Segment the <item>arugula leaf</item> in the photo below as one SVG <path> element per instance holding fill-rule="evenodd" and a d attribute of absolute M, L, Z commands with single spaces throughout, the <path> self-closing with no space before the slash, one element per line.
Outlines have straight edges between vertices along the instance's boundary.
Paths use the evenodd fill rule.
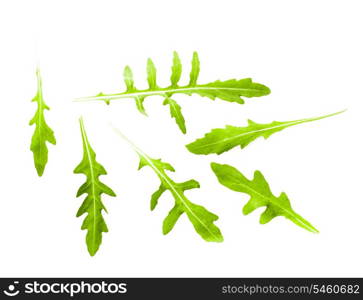
<path fill-rule="evenodd" d="M 226 187 L 234 191 L 244 193 L 250 195 L 250 199 L 243 209 L 243 214 L 246 215 L 252 212 L 257 208 L 266 206 L 266 210 L 260 215 L 260 223 L 265 224 L 269 222 L 274 218 L 278 216 L 283 216 L 293 222 L 297 225 L 313 233 L 318 233 L 318 230 L 312 226 L 312 225 L 293 210 L 291 206 L 290 201 L 285 193 L 281 193 L 279 197 L 273 195 L 266 180 L 260 171 L 255 171 L 253 180 L 249 180 L 235 168 L 226 164 L 211 163 L 211 168 L 217 177 L 219 182 Z"/>
<path fill-rule="evenodd" d="M 258 124 L 251 120 L 248 120 L 248 127 L 237 127 L 228 125 L 224 128 L 213 129 L 202 138 L 196 140 L 186 146 L 189 151 L 195 154 L 203 154 L 205 155 L 214 153 L 219 154 L 223 153 L 239 145 L 242 149 L 259 137 L 263 137 L 266 139 L 274 133 L 278 132 L 288 127 L 308 122 L 310 122 L 322 119 L 342 113 L 343 111 L 314 118 L 308 118 L 299 120 L 283 122 L 274 121 L 274 122 L 267 124 Z"/>
<path fill-rule="evenodd" d="M 175 182 L 167 175 L 166 171 L 175 172 L 174 168 L 168 163 L 163 162 L 159 159 L 155 159 L 151 158 L 135 145 L 118 130 L 115 129 L 116 133 L 119 135 L 131 145 L 140 158 L 139 170 L 145 166 L 149 166 L 157 175 L 161 182 L 160 186 L 156 192 L 152 196 L 150 206 L 151 210 L 154 210 L 158 203 L 159 199 L 165 191 L 169 190 L 174 199 L 175 203 L 174 207 L 170 211 L 168 215 L 164 220 L 163 225 L 163 234 L 168 234 L 173 228 L 181 215 L 185 213 L 191 222 L 198 234 L 205 240 L 209 242 L 223 242 L 223 237 L 219 228 L 213 223 L 218 220 L 218 216 L 210 212 L 202 206 L 192 203 L 185 195 L 185 191 L 188 190 L 201 187 L 195 179 L 180 183 Z"/>
<path fill-rule="evenodd" d="M 32 100 L 32 102 L 37 102 L 37 110 L 33 118 L 30 120 L 29 125 L 35 124 L 35 130 L 32 137 L 31 142 L 30 149 L 33 153 L 34 163 L 38 176 L 42 176 L 44 172 L 45 167 L 48 161 L 48 150 L 46 142 L 56 145 L 56 141 L 53 130 L 48 126 L 45 120 L 44 114 L 44 110 L 49 110 L 50 108 L 46 104 L 43 98 L 42 87 L 42 82 L 39 68 L 36 70 L 37 82 L 37 91 L 36 95 Z"/>
<path fill-rule="evenodd" d="M 83 230 L 87 230 L 86 242 L 89 254 L 94 257 L 102 242 L 102 232 L 108 232 L 108 229 L 102 214 L 102 210 L 107 211 L 101 200 L 101 195 L 104 194 L 115 197 L 116 195 L 113 190 L 104 184 L 99 180 L 99 176 L 108 174 L 107 173 L 103 166 L 96 161 L 96 155 L 89 142 L 87 136 L 82 118 L 79 119 L 83 146 L 83 158 L 80 164 L 75 168 L 74 173 L 77 174 L 84 174 L 87 178 L 86 182 L 80 187 L 77 193 L 77 197 L 87 193 L 87 195 L 78 211 L 76 216 L 79 217 L 86 213 L 87 215 L 83 222 L 81 229 Z"/>
<path fill-rule="evenodd" d="M 179 86 L 178 83 L 180 79 L 182 71 L 182 66 L 177 52 L 174 52 L 173 56 L 172 73 L 170 79 L 171 85 L 165 88 L 158 87 L 156 77 L 156 68 L 150 57 L 147 62 L 147 79 L 149 88 L 142 90 L 135 88 L 131 68 L 126 66 L 124 72 L 124 78 L 126 86 L 126 91 L 114 94 L 106 94 L 100 93 L 96 96 L 80 98 L 75 101 L 90 101 L 97 100 L 104 101 L 107 105 L 112 100 L 127 98 L 134 98 L 137 108 L 140 112 L 146 115 L 145 109 L 143 103 L 146 97 L 156 95 L 161 96 L 165 98 L 164 104 L 170 106 L 170 111 L 181 131 L 186 134 L 185 122 L 180 107 L 175 100 L 170 101 L 171 96 L 175 94 L 183 94 L 190 95 L 195 94 L 215 100 L 217 98 L 227 101 L 243 104 L 244 100 L 240 97 L 247 97 L 247 98 L 264 96 L 270 94 L 270 89 L 264 85 L 254 82 L 249 78 L 238 80 L 234 79 L 223 81 L 218 80 L 207 84 L 197 84 L 197 80 L 199 76 L 200 64 L 197 52 L 193 52 L 192 66 L 190 76 L 189 84 L 185 86 Z"/>

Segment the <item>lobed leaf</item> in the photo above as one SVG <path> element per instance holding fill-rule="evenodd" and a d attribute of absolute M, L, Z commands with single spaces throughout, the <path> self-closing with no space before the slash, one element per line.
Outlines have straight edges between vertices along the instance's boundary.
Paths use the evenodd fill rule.
<path fill-rule="evenodd" d="M 98 178 L 102 175 L 106 175 L 107 173 L 104 167 L 96 161 L 96 155 L 89 142 L 82 118 L 79 119 L 83 146 L 83 157 L 81 163 L 75 168 L 74 173 L 77 174 L 83 174 L 87 177 L 86 181 L 79 189 L 77 193 L 77 197 L 87 193 L 87 195 L 78 211 L 76 216 L 79 217 L 86 213 L 87 215 L 83 222 L 81 229 L 83 230 L 87 230 L 86 241 L 88 251 L 91 256 L 94 256 L 98 250 L 102 242 L 102 233 L 109 231 L 102 214 L 102 210 L 107 211 L 101 200 L 101 195 L 104 194 L 114 197 L 116 196 L 113 190 L 101 182 Z"/>
<path fill-rule="evenodd" d="M 249 78 L 238 80 L 234 79 L 223 81 L 218 80 L 207 84 L 197 84 L 197 80 L 200 72 L 200 64 L 197 52 L 193 52 L 189 84 L 184 86 L 179 86 L 178 83 L 181 77 L 182 69 L 182 65 L 178 54 L 174 51 L 170 79 L 171 85 L 164 88 L 159 87 L 156 82 L 156 69 L 154 64 L 150 58 L 147 62 L 147 79 L 149 88 L 142 90 L 135 88 L 130 67 L 125 68 L 124 73 L 126 88 L 125 92 L 113 94 L 100 94 L 96 96 L 78 99 L 78 101 L 86 101 L 99 100 L 104 101 L 108 104 L 112 100 L 127 98 L 131 98 L 135 99 L 137 108 L 140 112 L 146 115 L 145 109 L 143 104 L 145 99 L 150 96 L 156 95 L 164 97 L 164 104 L 169 104 L 171 115 L 175 120 L 182 133 L 186 133 L 185 119 L 181 114 L 181 107 L 174 101 L 169 100 L 173 94 L 184 94 L 189 95 L 196 94 L 200 96 L 207 97 L 213 100 L 218 98 L 225 101 L 243 104 L 244 100 L 240 97 L 247 97 L 247 98 L 264 96 L 270 94 L 270 89 L 264 85 L 254 82 Z"/>
<path fill-rule="evenodd" d="M 218 220 L 218 216 L 210 212 L 202 206 L 192 203 L 185 195 L 185 191 L 195 188 L 199 188 L 199 183 L 195 180 L 189 180 L 185 182 L 179 183 L 174 182 L 167 174 L 166 171 L 170 171 L 174 172 L 174 168 L 168 163 L 163 162 L 159 159 L 152 159 L 140 149 L 127 139 L 120 131 L 116 130 L 117 133 L 127 141 L 128 141 L 140 157 L 139 169 L 140 169 L 146 166 L 150 167 L 156 174 L 160 180 L 161 183 L 157 191 L 152 195 L 150 207 L 152 211 L 156 206 L 161 195 L 168 190 L 173 196 L 175 203 L 174 207 L 170 211 L 163 223 L 163 233 L 166 234 L 170 232 L 174 227 L 180 216 L 185 213 L 196 231 L 204 240 L 211 242 L 223 242 L 223 237 L 218 227 L 213 223 Z"/>
<path fill-rule="evenodd" d="M 266 180 L 260 171 L 255 171 L 253 180 L 249 180 L 235 168 L 229 165 L 224 164 L 212 163 L 211 167 L 219 182 L 226 187 L 234 191 L 244 193 L 249 195 L 250 199 L 243 209 L 243 214 L 246 215 L 261 207 L 267 207 L 260 217 L 260 223 L 265 224 L 269 222 L 274 218 L 278 216 L 283 216 L 299 226 L 311 232 L 316 233 L 319 231 L 306 220 L 296 213 L 291 206 L 290 201 L 285 193 L 281 193 L 279 197 L 273 195 Z"/>
<path fill-rule="evenodd" d="M 256 123 L 251 120 L 248 120 L 248 127 L 237 127 L 228 125 L 224 128 L 213 129 L 203 137 L 187 145 L 186 146 L 189 151 L 195 154 L 203 154 L 205 155 L 215 153 L 220 154 L 230 150 L 235 147 L 240 146 L 242 149 L 258 138 L 263 137 L 266 139 L 275 133 L 292 126 L 304 123 L 315 121 L 342 113 L 343 111 L 314 118 L 310 118 L 292 121 L 282 122 L 275 121 L 268 124 L 260 124 Z"/>
<path fill-rule="evenodd" d="M 44 172 L 45 167 L 48 161 L 48 154 L 47 141 L 55 146 L 56 141 L 53 130 L 48 126 L 45 120 L 44 114 L 44 110 L 49 110 L 49 108 L 46 104 L 43 98 L 42 86 L 42 82 L 39 68 L 36 72 L 37 80 L 37 91 L 36 95 L 31 101 L 37 103 L 37 109 L 34 117 L 30 120 L 29 125 L 35 124 L 35 130 L 32 137 L 31 142 L 30 149 L 33 153 L 34 164 L 37 172 L 38 176 L 42 176 Z"/>

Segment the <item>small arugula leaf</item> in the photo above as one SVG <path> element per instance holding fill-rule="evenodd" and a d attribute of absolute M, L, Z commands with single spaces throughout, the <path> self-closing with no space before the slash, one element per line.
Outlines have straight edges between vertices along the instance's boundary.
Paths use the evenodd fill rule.
<path fill-rule="evenodd" d="M 103 101 L 109 104 L 112 100 L 116 100 L 126 98 L 134 98 L 138 109 L 141 113 L 146 114 L 143 104 L 145 98 L 151 96 L 157 95 L 169 100 L 175 94 L 180 94 L 191 95 L 196 94 L 214 100 L 218 98 L 225 101 L 243 104 L 244 100 L 240 97 L 245 97 L 250 98 L 264 96 L 270 94 L 270 89 L 264 85 L 254 82 L 249 78 L 236 80 L 234 79 L 223 81 L 218 80 L 207 84 L 197 84 L 197 80 L 200 72 L 200 64 L 197 52 L 193 52 L 189 84 L 184 86 L 177 85 L 181 77 L 182 67 L 178 54 L 174 51 L 170 79 L 171 85 L 164 88 L 158 86 L 156 82 L 156 69 L 154 64 L 150 58 L 147 62 L 147 73 L 148 89 L 139 90 L 134 85 L 131 69 L 127 67 L 124 72 L 126 91 L 114 94 L 100 94 L 95 96 L 76 99 L 76 101 Z M 180 106 L 173 102 L 174 107 L 171 113 L 180 129 L 184 134 L 186 131 L 184 117 L 176 112 L 181 111 Z M 164 104 L 172 101 L 164 101 Z"/>
<path fill-rule="evenodd" d="M 87 230 L 86 241 L 88 251 L 91 256 L 94 256 L 98 250 L 102 242 L 102 233 L 109 231 L 102 214 L 102 210 L 107 211 L 101 200 L 101 195 L 106 194 L 115 198 L 116 195 L 113 190 L 104 184 L 99 180 L 99 176 L 108 174 L 107 173 L 104 167 L 96 161 L 96 155 L 89 142 L 82 118 L 79 119 L 83 146 L 83 158 L 80 164 L 75 168 L 74 173 L 77 174 L 84 174 L 87 178 L 86 182 L 80 187 L 77 193 L 77 197 L 87 193 L 87 195 L 78 211 L 76 216 L 79 217 L 86 213 L 87 215 L 83 222 L 81 229 L 83 230 Z"/>
<path fill-rule="evenodd" d="M 38 176 L 42 176 L 44 172 L 45 167 L 48 161 L 48 154 L 47 141 L 55 146 L 56 141 L 53 130 L 48 126 L 45 120 L 44 114 L 44 110 L 49 110 L 49 108 L 44 101 L 43 97 L 42 86 L 42 82 L 39 68 L 36 70 L 37 82 L 37 91 L 36 95 L 32 100 L 33 102 L 37 102 L 37 110 L 34 116 L 29 123 L 29 125 L 35 124 L 35 130 L 33 134 L 31 142 L 30 149 L 33 153 L 34 163 Z"/>
<path fill-rule="evenodd" d="M 175 120 L 182 133 L 186 134 L 186 129 L 185 120 L 182 114 L 181 108 L 179 104 L 174 100 L 170 98 L 166 98 L 163 103 L 165 105 L 169 105 L 170 110 L 170 114 L 172 118 L 175 118 Z"/>
<path fill-rule="evenodd" d="M 293 210 L 291 206 L 290 201 L 285 193 L 281 193 L 279 197 L 273 195 L 266 180 L 260 171 L 255 171 L 253 180 L 249 180 L 235 168 L 229 165 L 213 163 L 212 162 L 211 167 L 219 182 L 226 187 L 234 191 L 244 193 L 249 195 L 250 199 L 243 209 L 243 214 L 246 215 L 261 207 L 266 207 L 266 210 L 260 215 L 260 223 L 265 224 L 269 222 L 274 218 L 278 216 L 283 216 L 285 217 L 297 225 L 313 233 L 318 233 L 318 230 L 312 226 L 312 225 Z"/>
<path fill-rule="evenodd" d="M 237 127 L 228 125 L 224 128 L 213 129 L 203 137 L 187 145 L 186 146 L 189 151 L 195 154 L 203 154 L 205 155 L 215 153 L 220 154 L 238 146 L 242 149 L 259 137 L 263 137 L 266 139 L 273 134 L 291 126 L 322 119 L 342 113 L 343 111 L 314 118 L 308 118 L 299 120 L 283 122 L 274 121 L 274 122 L 267 124 L 260 124 L 256 123 L 251 120 L 248 120 L 248 127 Z"/>
<path fill-rule="evenodd" d="M 167 175 L 166 171 L 175 172 L 174 168 L 168 163 L 163 162 L 159 159 L 155 159 L 151 158 L 124 136 L 119 130 L 115 129 L 116 133 L 119 135 L 131 145 L 140 158 L 139 169 L 140 169 L 146 166 L 150 167 L 160 179 L 161 183 L 157 191 L 151 196 L 151 211 L 155 208 L 161 195 L 168 190 L 173 196 L 175 203 L 174 207 L 170 211 L 163 223 L 163 233 L 166 234 L 170 232 L 173 228 L 180 216 L 184 213 L 187 215 L 197 233 L 205 240 L 209 242 L 223 242 L 223 237 L 218 227 L 213 223 L 218 220 L 218 216 L 210 212 L 202 206 L 192 203 L 185 195 L 185 191 L 190 189 L 199 188 L 199 183 L 193 179 L 182 183 L 176 183 Z"/>

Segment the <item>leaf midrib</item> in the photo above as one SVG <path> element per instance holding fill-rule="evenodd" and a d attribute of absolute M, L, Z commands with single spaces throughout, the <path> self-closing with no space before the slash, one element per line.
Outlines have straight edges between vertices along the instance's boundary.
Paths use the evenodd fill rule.
<path fill-rule="evenodd" d="M 91 180 L 92 191 L 93 209 L 93 216 L 94 214 L 93 221 L 93 229 L 94 229 L 92 233 L 92 245 L 95 246 L 95 242 L 96 238 L 95 236 L 96 232 L 95 227 L 96 229 L 96 197 L 95 186 L 96 186 L 94 170 L 93 161 L 91 157 L 91 155 L 89 147 L 90 147 L 87 135 L 84 128 L 83 121 L 82 124 L 81 128 L 82 134 L 82 139 L 83 137 L 86 153 L 87 159 L 89 163 Z"/>
<path fill-rule="evenodd" d="M 202 145 L 198 146 L 194 146 L 194 149 L 202 149 L 211 146 L 226 142 L 232 140 L 237 139 L 243 136 L 260 132 L 262 132 L 276 129 L 286 127 L 286 128 L 292 126 L 300 124 L 314 121 L 319 120 L 340 114 L 341 113 L 345 112 L 345 110 L 342 110 L 337 112 L 317 117 L 307 118 L 292 121 L 282 122 L 278 122 L 281 124 L 274 126 L 270 126 L 272 124 L 271 123 L 264 126 L 269 126 L 271 127 L 245 132 L 232 137 L 225 138 L 216 142 Z M 208 134 L 212 134 L 213 131 L 209 133 L 204 137 L 194 142 L 200 141 L 204 139 L 205 139 Z M 240 127 L 238 128 L 244 129 L 248 129 L 248 127 Z M 222 130 L 227 130 L 227 128 L 223 128 Z M 263 124 L 256 124 L 259 125 L 265 125 Z M 191 145 L 195 142 L 188 144 Z"/>
<path fill-rule="evenodd" d="M 171 181 L 165 174 L 159 170 L 148 156 L 139 149 L 136 150 L 143 156 L 143 157 L 148 163 L 151 168 L 155 171 L 158 176 L 165 180 L 169 187 L 174 193 L 182 203 L 185 208 L 193 215 L 198 222 L 200 222 L 215 239 L 218 240 L 218 238 L 214 233 L 210 231 L 207 225 L 196 215 L 195 214 L 191 208 L 190 209 L 184 198 L 185 197 L 184 195 L 180 195 L 180 192 L 176 189 Z"/>
<path fill-rule="evenodd" d="M 209 229 L 193 212 L 188 206 L 185 201 L 185 196 L 184 195 L 180 195 L 178 190 L 174 187 L 172 182 L 167 176 L 167 175 L 160 171 L 155 165 L 152 161 L 147 154 L 146 154 L 138 147 L 117 129 L 113 127 L 116 133 L 120 136 L 126 141 L 127 141 L 134 150 L 140 157 L 141 158 L 145 159 L 147 163 L 154 171 L 159 177 L 159 179 L 164 179 L 167 184 L 169 185 L 170 189 L 171 190 L 172 190 L 182 203 L 190 212 L 196 219 L 196 220 L 200 222 L 215 239 L 216 241 L 220 240 L 216 235 L 212 233 Z"/>
<path fill-rule="evenodd" d="M 194 86 L 183 86 L 185 87 L 171 88 L 172 87 L 165 88 L 161 88 L 157 90 L 143 90 L 135 92 L 127 92 L 116 94 L 105 94 L 101 96 L 97 96 L 81 98 L 76 99 L 77 102 L 102 100 L 104 101 L 115 100 L 125 98 L 134 98 L 140 96 L 163 95 L 167 93 L 187 93 L 188 91 L 205 90 L 217 90 L 240 91 L 260 91 L 259 89 L 249 88 L 232 88 L 228 87 Z"/>
<path fill-rule="evenodd" d="M 42 152 L 43 147 L 41 142 L 42 140 L 42 124 L 43 126 L 42 117 L 44 121 L 44 106 L 45 104 L 43 99 L 42 86 L 40 75 L 37 74 L 37 97 L 36 95 L 37 103 L 37 120 L 35 128 L 36 134 L 37 135 L 39 140 L 37 149 L 38 157 L 41 161 L 41 157 L 43 157 L 43 150 Z M 46 139 L 43 139 L 43 140 L 45 144 Z M 41 168 L 43 168 L 43 164 L 41 164 Z"/>

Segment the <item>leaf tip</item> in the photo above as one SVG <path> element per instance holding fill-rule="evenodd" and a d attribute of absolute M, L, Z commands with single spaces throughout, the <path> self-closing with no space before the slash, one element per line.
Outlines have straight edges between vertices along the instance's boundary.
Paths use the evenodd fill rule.
<path fill-rule="evenodd" d="M 320 233 L 319 230 L 309 223 L 309 226 L 304 228 L 306 229 L 310 232 L 315 234 L 319 234 Z"/>
<path fill-rule="evenodd" d="M 45 168 L 45 164 L 40 163 L 36 161 L 34 161 L 34 165 L 38 176 L 41 177 L 43 175 Z"/>
<path fill-rule="evenodd" d="M 42 177 L 42 176 L 44 172 L 44 167 L 41 166 L 39 167 L 36 166 L 37 175 L 40 177 Z"/>
<path fill-rule="evenodd" d="M 171 228 L 167 226 L 166 227 L 165 221 L 162 227 L 162 234 L 164 235 L 166 235 L 173 229 Z"/>
<path fill-rule="evenodd" d="M 131 72 L 131 69 L 129 65 L 126 65 L 124 68 L 124 74 L 127 73 L 127 74 Z"/>
<path fill-rule="evenodd" d="M 224 238 L 222 234 L 215 240 L 215 242 L 220 243 L 224 242 Z"/>
<path fill-rule="evenodd" d="M 242 209 L 242 214 L 245 216 L 251 213 L 251 209 L 248 205 L 249 201 L 247 204 L 246 203 Z"/>
<path fill-rule="evenodd" d="M 98 249 L 93 248 L 89 247 L 88 246 L 88 251 L 91 257 L 94 257 L 98 250 Z"/>
<path fill-rule="evenodd" d="M 154 67 L 154 63 L 152 59 L 150 57 L 149 59 L 148 57 L 147 62 L 148 67 Z"/>
<path fill-rule="evenodd" d="M 149 117 L 148 113 L 144 110 L 140 110 L 140 113 L 146 117 Z"/>
<path fill-rule="evenodd" d="M 211 162 L 210 166 L 211 166 L 212 169 L 215 173 L 218 169 L 218 168 L 222 166 L 222 165 L 215 162 Z"/>
<path fill-rule="evenodd" d="M 263 86 L 265 94 L 263 95 L 269 95 L 271 93 L 271 89 L 268 87 L 264 85 L 260 85 Z"/>

